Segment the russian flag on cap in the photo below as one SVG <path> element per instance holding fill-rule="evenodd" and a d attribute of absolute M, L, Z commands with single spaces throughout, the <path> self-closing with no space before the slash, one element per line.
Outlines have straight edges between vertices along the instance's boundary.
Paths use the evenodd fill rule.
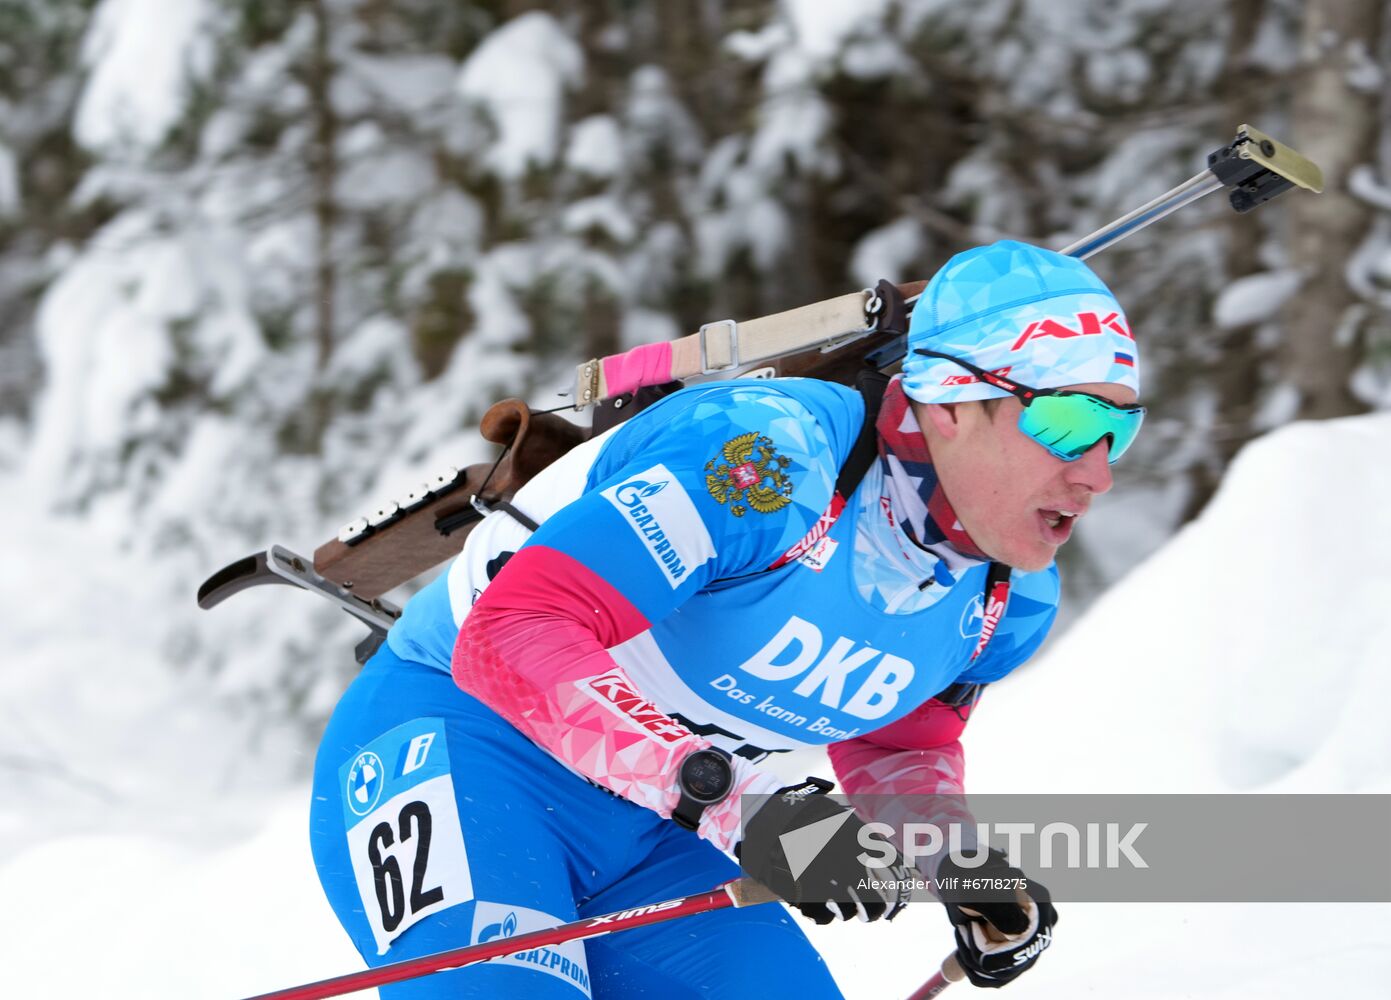
<path fill-rule="evenodd" d="M 1135 364 L 1133 356 L 1120 352 L 1115 352 L 1114 357 L 1115 363 L 1133 368 Z"/>

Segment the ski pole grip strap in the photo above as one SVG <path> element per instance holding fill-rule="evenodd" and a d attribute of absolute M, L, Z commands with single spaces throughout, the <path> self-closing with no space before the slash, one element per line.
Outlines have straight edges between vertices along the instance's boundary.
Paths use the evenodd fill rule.
<path fill-rule="evenodd" d="M 697 333 L 671 342 L 643 346 L 621 354 L 583 362 L 577 368 L 575 403 L 577 410 L 643 386 L 729 371 L 747 365 L 874 332 L 866 317 L 867 293 L 860 291 L 748 321 L 721 320 L 703 325 Z"/>

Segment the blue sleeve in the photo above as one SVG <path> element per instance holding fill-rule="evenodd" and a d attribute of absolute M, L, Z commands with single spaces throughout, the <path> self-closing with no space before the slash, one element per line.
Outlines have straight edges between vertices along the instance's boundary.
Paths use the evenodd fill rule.
<path fill-rule="evenodd" d="M 735 381 L 683 390 L 642 412 L 614 433 L 592 465 L 584 494 L 545 521 L 529 542 L 563 552 L 612 585 L 652 623 L 662 618 L 714 580 L 764 570 L 809 531 L 830 501 L 841 461 L 847 455 L 863 420 L 863 402 L 856 392 L 810 379 L 779 383 Z"/>
<path fill-rule="evenodd" d="M 1012 572 L 1009 599 L 1005 617 L 977 661 L 958 677 L 958 682 L 987 683 L 999 680 L 1032 657 L 1044 641 L 1056 618 L 1060 592 L 1060 582 L 1057 568 L 1055 564 L 1042 571 L 1031 573 Z"/>

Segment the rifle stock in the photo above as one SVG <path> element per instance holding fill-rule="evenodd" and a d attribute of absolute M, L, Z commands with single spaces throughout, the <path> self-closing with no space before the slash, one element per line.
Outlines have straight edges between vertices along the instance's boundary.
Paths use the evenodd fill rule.
<path fill-rule="evenodd" d="M 487 504 L 509 501 L 530 478 L 591 435 L 591 431 L 551 413 L 534 412 L 518 399 L 506 399 L 489 408 L 479 428 L 485 439 L 506 449 L 498 464 L 480 463 L 467 467 L 450 483 L 417 502 L 392 517 L 376 519 L 382 523 L 349 542 L 341 535 L 317 547 L 313 559 L 316 573 L 370 601 L 459 554 L 470 530 L 483 516 L 470 502 L 476 494 Z M 866 354 L 893 341 L 895 334 L 875 332 L 832 349 L 813 348 L 709 378 L 690 379 L 690 383 L 736 377 L 758 370 L 765 377 L 810 377 L 851 385 L 866 365 Z M 632 407 L 632 393 L 602 403 L 595 409 L 595 426 L 600 430 L 619 422 L 641 407 Z M 925 281 L 898 286 L 901 293 L 918 294 Z"/>

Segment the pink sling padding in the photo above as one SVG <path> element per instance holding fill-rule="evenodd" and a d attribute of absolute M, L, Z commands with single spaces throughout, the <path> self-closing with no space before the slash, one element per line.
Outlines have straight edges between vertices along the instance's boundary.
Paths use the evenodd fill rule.
<path fill-rule="evenodd" d="M 672 347 L 670 341 L 636 347 L 624 353 L 607 357 L 602 360 L 603 374 L 607 393 L 610 398 L 645 386 L 658 385 L 671 381 Z"/>

